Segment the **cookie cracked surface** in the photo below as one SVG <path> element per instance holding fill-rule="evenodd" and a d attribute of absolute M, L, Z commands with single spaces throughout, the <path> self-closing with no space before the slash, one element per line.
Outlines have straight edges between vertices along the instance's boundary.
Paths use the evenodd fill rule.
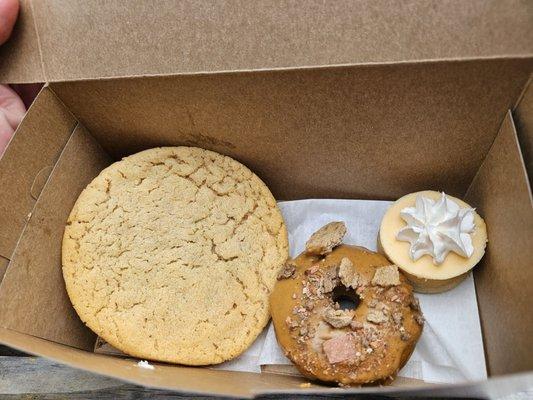
<path fill-rule="evenodd" d="M 246 167 L 231 158 L 206 150 L 188 147 L 167 147 L 147 150 L 125 158 L 102 171 L 80 195 L 69 217 L 63 239 L 63 274 L 69 296 L 78 314 L 85 324 L 110 344 L 128 354 L 142 358 L 193 365 L 204 365 L 223 362 L 240 354 L 254 341 L 269 320 L 269 296 L 288 254 L 287 231 L 274 198 L 264 183 Z"/>

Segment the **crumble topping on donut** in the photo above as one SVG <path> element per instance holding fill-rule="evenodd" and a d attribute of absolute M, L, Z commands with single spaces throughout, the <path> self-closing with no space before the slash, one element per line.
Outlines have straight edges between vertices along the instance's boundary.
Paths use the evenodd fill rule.
<path fill-rule="evenodd" d="M 374 323 L 379 324 L 386 322 L 390 319 L 388 317 L 382 310 L 372 309 L 368 312 L 366 319 L 370 322 Z"/>
<path fill-rule="evenodd" d="M 424 325 L 425 319 L 421 313 L 418 313 L 414 315 L 414 318 L 417 323 L 422 326 Z"/>
<path fill-rule="evenodd" d="M 305 274 L 308 275 L 312 275 L 319 271 L 320 267 L 317 263 L 310 268 L 305 271 Z"/>
<path fill-rule="evenodd" d="M 325 295 L 341 285 L 348 289 L 353 288 L 352 284 L 355 279 L 363 283 L 363 278 L 359 277 L 351 261 L 344 257 L 338 266 L 322 266 L 316 263 L 304 271 L 303 287 L 301 297 L 303 301 L 301 306 L 294 307 L 292 311 L 294 319 L 288 319 L 287 324 L 296 337 L 298 342 L 304 345 L 308 339 L 313 339 L 314 347 L 320 347 L 318 343 L 330 342 L 326 347 L 329 353 L 328 359 L 339 359 L 337 352 L 342 350 L 343 357 L 348 354 L 345 350 L 352 344 L 341 343 L 339 337 L 346 327 L 353 336 L 342 336 L 351 343 L 360 337 L 362 345 L 361 354 L 369 354 L 380 348 L 380 341 L 375 327 L 386 325 L 386 329 L 390 329 L 396 331 L 403 341 L 409 340 L 410 336 L 402 326 L 404 317 L 401 311 L 401 307 L 417 308 L 418 304 L 412 294 L 403 292 L 399 286 L 389 286 L 395 284 L 394 273 L 397 269 L 393 266 L 381 267 L 377 269 L 382 271 L 378 277 L 365 285 L 354 285 L 365 293 L 369 293 L 373 297 L 367 302 L 368 310 L 365 318 L 368 323 L 362 323 L 354 320 L 354 311 L 340 309 L 339 304 L 333 301 Z M 317 313 L 327 324 L 320 329 L 321 333 L 318 337 L 314 336 L 318 333 L 310 325 Z M 388 290 L 376 284 L 387 285 Z M 357 362 L 353 358 L 350 363 Z M 334 361 L 339 364 L 344 361 Z"/>
<path fill-rule="evenodd" d="M 306 300 L 304 303 L 304 307 L 309 311 L 313 310 L 314 306 L 314 302 L 310 300 Z"/>
<path fill-rule="evenodd" d="M 306 251 L 308 254 L 323 255 L 330 254 L 333 248 L 341 244 L 346 232 L 346 227 L 344 222 L 331 222 L 313 233 L 306 244 Z"/>
<path fill-rule="evenodd" d="M 328 293 L 332 292 L 335 287 L 339 284 L 338 271 L 336 266 L 333 266 L 326 270 L 323 276 L 322 277 L 322 289 L 323 293 Z"/>
<path fill-rule="evenodd" d="M 386 266 L 377 268 L 374 276 L 371 283 L 374 285 L 378 285 L 384 287 L 391 286 L 395 286 L 400 284 L 399 273 L 398 267 L 395 265 Z"/>
<path fill-rule="evenodd" d="M 414 297 L 411 289 L 395 265 L 389 265 L 383 256 L 360 247 L 348 246 L 337 246 L 338 241 L 327 254 L 311 253 L 307 251 L 294 260 L 296 271 L 289 276 L 295 279 L 279 281 L 280 291 L 273 304 L 273 319 L 280 344 L 287 350 L 287 355 L 304 375 L 345 385 L 374 382 L 394 376 L 403 365 L 419 337 L 423 320 L 418 302 Z M 356 308 L 344 309 L 339 303 L 343 304 L 350 299 Z M 279 323 L 285 319 L 285 326 L 280 330 Z M 287 308 L 286 302 L 291 296 L 293 300 Z"/>
<path fill-rule="evenodd" d="M 354 315 L 352 311 L 346 310 L 339 310 L 328 308 L 324 315 L 324 320 L 328 323 L 335 328 L 342 328 L 350 325 Z"/>
<path fill-rule="evenodd" d="M 402 325 L 399 329 L 400 335 L 401 340 L 404 341 L 408 341 L 411 337 L 411 335 L 405 331 L 405 329 Z"/>
<path fill-rule="evenodd" d="M 284 266 L 279 273 L 277 278 L 278 280 L 285 279 L 293 278 L 296 270 L 296 267 L 293 260 L 288 260 L 285 264 Z"/>
<path fill-rule="evenodd" d="M 353 330 L 358 330 L 363 328 L 364 327 L 363 323 L 362 323 L 358 321 L 352 321 L 350 324 L 350 328 Z"/>
<path fill-rule="evenodd" d="M 320 299 L 324 298 L 324 294 L 330 293 L 339 284 L 338 269 L 336 266 L 332 266 L 327 269 L 321 269 L 320 265 L 316 264 L 305 270 L 305 274 L 308 280 L 301 281 L 304 284 L 303 295 L 308 297 L 310 299 Z"/>
<path fill-rule="evenodd" d="M 357 273 L 353 264 L 348 258 L 344 257 L 341 261 L 339 267 L 339 271 L 338 275 L 342 283 L 345 287 L 350 288 L 357 289 L 357 287 L 363 284 L 362 277 Z"/>
<path fill-rule="evenodd" d="M 330 364 L 332 364 L 350 360 L 354 361 L 362 354 L 359 352 L 357 352 L 355 341 L 355 337 L 350 333 L 345 334 L 337 336 L 324 342 L 323 347 L 324 352 Z"/>
<path fill-rule="evenodd" d="M 393 321 L 396 325 L 400 326 L 403 320 L 403 316 L 401 312 L 397 311 L 392 314 Z"/>

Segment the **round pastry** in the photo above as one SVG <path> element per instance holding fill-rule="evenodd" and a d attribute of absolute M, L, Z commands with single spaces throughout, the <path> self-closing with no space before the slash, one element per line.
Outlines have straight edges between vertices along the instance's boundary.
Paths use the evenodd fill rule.
<path fill-rule="evenodd" d="M 483 257 L 487 241 L 487 234 L 485 222 L 468 204 L 457 198 L 436 191 L 424 191 L 407 195 L 399 199 L 388 209 L 381 223 L 378 241 L 380 249 L 386 256 L 404 272 L 416 291 L 426 293 L 435 293 L 449 290 L 466 278 L 467 274 Z"/>
<path fill-rule="evenodd" d="M 330 235 L 325 239 L 323 233 L 334 230 L 330 224 L 308 241 L 307 251 L 293 260 L 289 260 L 281 272 L 271 298 L 271 312 L 277 338 L 287 357 L 293 361 L 301 373 L 310 378 L 328 382 L 336 382 L 342 385 L 361 385 L 375 382 L 384 383 L 392 379 L 408 360 L 422 331 L 423 319 L 417 300 L 413 295 L 411 287 L 396 266 L 392 265 L 384 256 L 361 247 L 339 245 L 345 230 L 343 223 L 337 223 L 336 240 Z M 342 303 L 348 298 L 356 308 L 343 308 Z M 322 236 L 323 246 L 317 245 L 317 236 Z"/>
<path fill-rule="evenodd" d="M 269 296 L 275 284 L 277 275 L 288 256 L 287 231 L 275 200 L 263 182 L 247 168 L 233 159 L 210 151 L 188 147 L 169 147 L 147 150 L 125 158 L 102 171 L 80 195 L 69 217 L 63 239 L 63 274 L 69 296 L 79 316 L 86 325 L 113 346 L 128 354 L 142 358 L 191 365 L 202 365 L 219 363 L 241 354 L 255 339 L 269 320 Z"/>

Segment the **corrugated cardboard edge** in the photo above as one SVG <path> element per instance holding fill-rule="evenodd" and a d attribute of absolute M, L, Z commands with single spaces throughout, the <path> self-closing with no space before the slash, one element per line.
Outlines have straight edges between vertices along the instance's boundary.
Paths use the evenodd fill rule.
<path fill-rule="evenodd" d="M 533 350 L 529 344 L 533 335 L 533 314 L 527 300 L 533 298 L 533 270 L 530 263 L 533 258 L 533 200 L 511 113 L 509 111 L 501 126 L 500 131 L 465 196 L 467 202 L 474 206 L 487 219 L 488 241 L 487 251 L 481 263 L 474 271 L 476 287 L 488 369 L 491 375 L 529 370 L 533 367 Z"/>
<path fill-rule="evenodd" d="M 53 82 L 92 79 L 271 70 L 328 66 L 365 65 L 405 62 L 531 57 L 533 53 L 533 29 L 529 18 L 530 5 L 515 0 L 471 1 L 458 8 L 454 3 L 408 1 L 395 4 L 394 9 L 385 1 L 323 3 L 319 0 L 300 3 L 263 2 L 252 5 L 246 1 L 224 1 L 202 5 L 194 1 L 161 4 L 156 8 L 146 3 L 135 3 L 125 9 L 119 2 L 95 4 L 81 0 L 67 2 L 55 0 L 38 1 L 26 0 L 22 3 L 22 17 L 11 42 L 1 50 L 0 81 L 22 82 L 47 81 Z"/>

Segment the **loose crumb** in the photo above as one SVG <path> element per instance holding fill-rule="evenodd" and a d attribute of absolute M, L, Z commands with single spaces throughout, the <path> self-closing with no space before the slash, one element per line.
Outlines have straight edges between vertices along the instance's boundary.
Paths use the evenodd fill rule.
<path fill-rule="evenodd" d="M 137 365 L 141 368 L 151 370 L 155 370 L 155 366 L 151 365 L 148 361 L 144 360 L 142 360 L 137 363 Z"/>

